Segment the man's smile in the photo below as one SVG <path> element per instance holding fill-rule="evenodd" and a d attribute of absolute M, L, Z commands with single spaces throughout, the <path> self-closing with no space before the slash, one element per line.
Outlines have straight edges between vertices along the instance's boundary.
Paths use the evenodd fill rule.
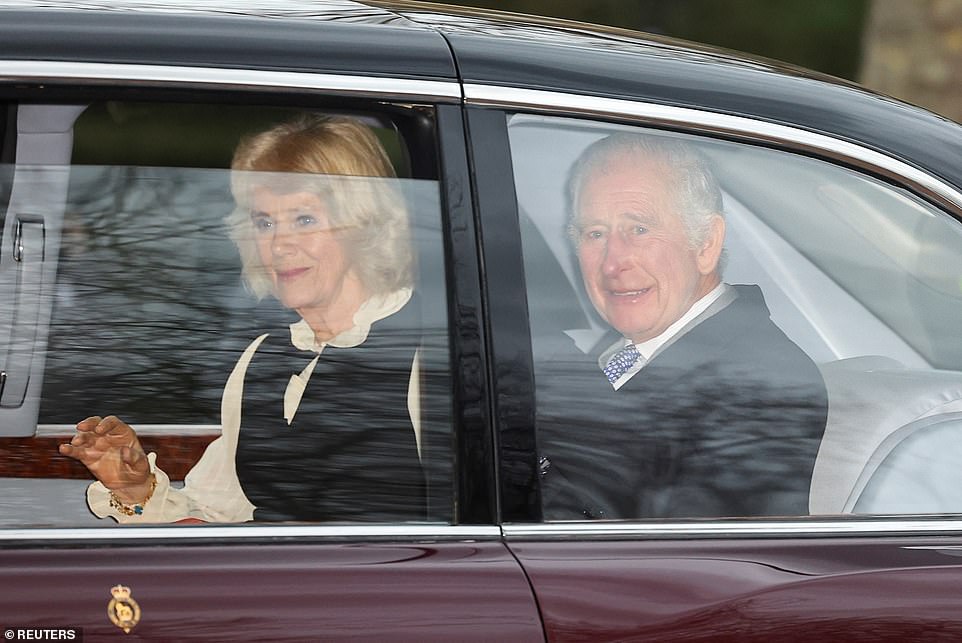
<path fill-rule="evenodd" d="M 634 290 L 618 289 L 605 289 L 609 297 L 622 298 L 636 298 L 644 295 L 651 291 L 651 287 L 646 287 L 646 288 Z"/>

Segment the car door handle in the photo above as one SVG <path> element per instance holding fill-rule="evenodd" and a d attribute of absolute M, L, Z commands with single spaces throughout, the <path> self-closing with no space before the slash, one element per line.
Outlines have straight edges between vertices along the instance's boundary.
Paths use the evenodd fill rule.
<path fill-rule="evenodd" d="M 14 225 L 13 250 L 13 259 L 17 262 L 23 264 L 27 259 L 36 260 L 41 264 L 44 258 L 45 244 L 45 232 L 44 217 L 37 215 L 18 215 Z"/>
<path fill-rule="evenodd" d="M 23 404 L 28 386 L 36 339 L 42 293 L 42 275 L 45 256 L 45 222 L 41 215 L 17 215 L 14 226 L 12 255 L 16 266 L 16 284 L 15 307 L 9 344 L 2 372 L 4 376 L 0 393 L 0 408 L 17 408 Z"/>

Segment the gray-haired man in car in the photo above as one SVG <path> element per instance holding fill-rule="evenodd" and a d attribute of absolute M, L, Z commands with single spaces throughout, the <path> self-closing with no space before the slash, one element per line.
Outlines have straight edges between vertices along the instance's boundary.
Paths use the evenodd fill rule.
<path fill-rule="evenodd" d="M 554 356 L 538 376 L 539 442 L 542 460 L 545 518 L 633 518 L 786 515 L 807 514 L 809 482 L 827 414 L 826 388 L 814 363 L 773 323 L 759 287 L 728 285 L 721 278 L 725 226 L 720 189 L 702 156 L 684 142 L 668 136 L 617 134 L 594 143 L 578 158 L 569 181 L 571 212 L 569 229 L 588 296 L 601 317 L 612 327 L 611 337 L 588 357 L 573 349 Z"/>

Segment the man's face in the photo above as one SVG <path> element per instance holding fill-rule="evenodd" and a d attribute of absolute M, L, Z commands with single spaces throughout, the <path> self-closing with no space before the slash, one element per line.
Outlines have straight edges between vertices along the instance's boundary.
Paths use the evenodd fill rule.
<path fill-rule="evenodd" d="M 703 245 L 691 247 L 671 185 L 674 175 L 662 161 L 624 154 L 612 157 L 605 166 L 586 177 L 576 207 L 576 228 L 579 262 L 586 289 L 596 309 L 611 326 L 636 343 L 658 336 L 718 283 L 716 269 L 724 234 L 724 223 L 720 216 L 713 220 L 712 233 Z"/>

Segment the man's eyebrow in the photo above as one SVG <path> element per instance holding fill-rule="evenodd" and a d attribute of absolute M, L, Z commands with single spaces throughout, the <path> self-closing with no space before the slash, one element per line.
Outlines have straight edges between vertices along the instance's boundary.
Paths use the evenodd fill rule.
<path fill-rule="evenodd" d="M 585 227 L 593 225 L 604 225 L 605 221 L 602 219 L 588 219 L 578 218 L 573 221 L 573 225 L 577 227 Z"/>
<path fill-rule="evenodd" d="M 618 216 L 626 218 L 638 222 L 650 224 L 659 222 L 661 218 L 657 212 L 651 212 L 645 211 L 635 208 L 621 210 Z"/>

